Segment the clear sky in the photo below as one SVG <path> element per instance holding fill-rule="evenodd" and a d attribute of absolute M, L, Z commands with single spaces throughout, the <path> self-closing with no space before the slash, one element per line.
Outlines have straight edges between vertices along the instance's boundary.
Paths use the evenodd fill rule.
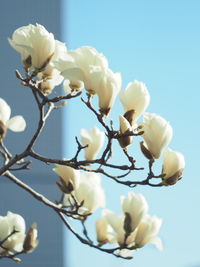
<path fill-rule="evenodd" d="M 112 266 L 117 267 L 130 266 L 145 267 L 149 266 L 160 267 L 200 267 L 199 241 L 200 237 L 200 194 L 199 159 L 200 143 L 199 139 L 200 123 L 199 115 L 200 95 L 200 1 L 196 0 L 137 0 L 125 0 L 121 1 L 113 0 L 71 0 L 63 1 L 63 22 L 65 26 L 65 40 L 69 49 L 74 49 L 84 45 L 93 46 L 107 57 L 112 70 L 122 72 L 123 88 L 130 82 L 136 79 L 145 82 L 151 95 L 151 103 L 147 111 L 160 114 L 170 122 L 174 130 L 174 136 L 170 145 L 172 149 L 182 152 L 185 156 L 186 166 L 182 181 L 172 187 L 164 188 L 149 188 L 137 187 L 134 191 L 143 193 L 149 204 L 149 214 L 163 218 L 163 224 L 160 234 L 164 244 L 164 252 L 159 252 L 152 246 L 148 245 L 134 254 L 134 259 L 130 261 L 117 259 L 112 256 L 96 251 L 81 244 L 70 234 L 67 235 L 66 250 L 67 267 L 89 267 Z M 74 148 L 74 135 L 79 135 L 80 128 L 90 129 L 94 125 L 99 126 L 93 119 L 91 114 L 79 103 L 71 101 L 66 110 L 67 122 L 65 130 L 65 152 L 67 156 L 72 155 Z M 115 184 L 103 177 L 103 183 L 106 187 L 107 201 L 107 208 L 118 210 L 120 194 L 127 195 L 128 189 Z M 122 111 L 121 105 L 117 104 L 111 115 L 115 120 Z M 116 155 L 119 163 L 122 159 L 117 151 Z M 92 231 L 94 227 L 92 221 L 88 226 Z M 85 118 L 80 120 L 80 115 Z"/>

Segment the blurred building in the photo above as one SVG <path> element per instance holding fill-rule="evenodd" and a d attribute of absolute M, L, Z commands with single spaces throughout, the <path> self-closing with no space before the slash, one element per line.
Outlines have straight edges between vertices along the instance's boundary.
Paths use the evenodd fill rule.
<path fill-rule="evenodd" d="M 0 97 L 6 100 L 11 107 L 13 116 L 18 114 L 23 115 L 27 123 L 27 129 L 21 133 L 13 133 L 9 131 L 7 136 L 5 142 L 9 149 L 15 153 L 22 151 L 25 147 L 37 126 L 38 114 L 31 92 L 28 88 L 21 86 L 19 81 L 15 76 L 15 69 L 19 69 L 23 74 L 22 66 L 19 54 L 10 47 L 7 40 L 17 28 L 25 25 L 38 23 L 44 25 L 48 31 L 54 33 L 56 39 L 61 39 L 61 8 L 62 0 L 33 0 L 35 1 L 22 0 L 18 1 L 8 0 L 0 2 L 0 15 L 1 19 L 0 40 L 0 66 L 1 92 Z M 28 229 L 32 222 L 37 222 L 39 230 L 39 246 L 33 254 L 21 256 L 22 262 L 20 266 L 33 267 L 37 266 L 40 267 L 50 266 L 64 267 L 63 258 L 63 238 L 62 223 L 56 214 L 49 208 L 40 203 L 25 191 L 3 177 L 0 177 L 0 215 L 6 215 L 7 211 L 11 211 L 22 215 L 26 221 Z M 42 193 L 54 201 L 59 198 L 59 193 L 55 185 L 55 176 L 49 167 L 42 163 L 33 163 L 33 169 L 29 171 L 17 172 L 16 176 L 23 180 L 39 192 Z M 40 153 L 49 157 L 62 158 L 61 145 L 61 111 L 53 112 L 47 126 L 36 146 L 36 150 Z M 10 260 L 2 260 L 1 263 L 4 267 L 9 266 L 16 266 L 16 264 Z"/>

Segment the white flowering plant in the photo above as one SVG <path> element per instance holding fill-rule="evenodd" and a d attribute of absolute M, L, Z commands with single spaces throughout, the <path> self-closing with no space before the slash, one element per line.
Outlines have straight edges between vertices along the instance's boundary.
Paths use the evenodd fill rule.
<path fill-rule="evenodd" d="M 102 216 L 96 220 L 96 229 L 97 241 L 92 240 L 86 228 L 85 222 L 97 209 L 106 207 L 106 198 L 101 182 L 103 176 L 121 185 L 130 188 L 140 185 L 156 187 L 175 185 L 180 179 L 185 166 L 184 156 L 180 153 L 168 148 L 173 132 L 171 125 L 163 118 L 157 114 L 145 112 L 150 102 L 150 95 L 146 86 L 143 82 L 137 81 L 130 82 L 125 90 L 121 90 L 122 84 L 121 74 L 112 71 L 105 56 L 92 47 L 84 46 L 74 50 L 67 50 L 65 44 L 55 39 L 53 34 L 48 32 L 42 25 L 37 24 L 22 27 L 17 29 L 9 40 L 10 45 L 20 54 L 24 71 L 23 75 L 16 69 L 16 76 L 23 86 L 30 88 L 39 112 L 38 126 L 28 144 L 21 153 L 13 156 L 5 144 L 7 129 L 17 132 L 24 131 L 26 123 L 22 116 L 16 116 L 10 119 L 11 109 L 4 99 L 0 99 L 0 154 L 3 159 L 3 165 L 0 170 L 0 175 L 4 176 L 29 193 L 39 201 L 55 211 L 68 229 L 84 244 L 106 253 L 126 259 L 131 259 L 133 251 L 141 248 L 148 243 L 152 243 L 162 250 L 162 241 L 157 235 L 163 220 L 148 214 L 148 205 L 143 195 L 129 192 L 127 197 L 121 196 L 121 204 L 122 214 L 118 215 L 107 209 L 102 210 Z M 80 140 L 75 136 L 77 151 L 70 159 L 55 159 L 41 154 L 35 150 L 35 145 L 40 136 L 51 113 L 65 105 L 65 100 L 79 101 L 86 106 L 96 119 L 101 128 L 81 129 Z M 18 262 L 18 255 L 33 251 L 38 245 L 36 224 L 34 223 L 26 234 L 24 219 L 19 215 L 9 212 L 5 217 L 0 216 L 0 258 L 9 258 Z M 54 202 L 40 194 L 27 184 L 23 182 L 14 174 L 13 170 L 28 170 L 31 163 L 27 158 L 45 163 L 52 164 L 52 169 L 59 178 L 57 185 L 62 196 L 60 201 Z M 138 180 L 133 180 L 133 171 L 141 171 L 146 169 L 137 167 L 136 158 L 128 151 L 132 145 L 140 147 L 142 156 L 148 161 L 145 178 Z M 114 130 L 114 124 L 107 121 L 118 95 L 124 110 L 124 114 L 116 114 L 119 119 L 119 127 Z M 113 147 L 114 142 L 120 147 L 124 162 L 120 163 L 114 158 Z M 80 221 L 83 231 L 82 235 L 72 228 L 70 218 Z M 50 96 L 54 88 L 63 83 L 65 95 Z M 159 174 L 154 174 L 154 164 L 160 157 L 163 162 L 162 169 Z M 96 96 L 98 100 L 98 106 L 92 101 Z M 139 124 L 138 119 L 143 115 L 143 122 Z M 137 143 L 137 138 L 144 140 Z M 85 153 L 81 159 L 81 151 Z M 110 244 L 111 248 L 103 247 Z M 113 170 L 120 173 L 113 174 Z"/>

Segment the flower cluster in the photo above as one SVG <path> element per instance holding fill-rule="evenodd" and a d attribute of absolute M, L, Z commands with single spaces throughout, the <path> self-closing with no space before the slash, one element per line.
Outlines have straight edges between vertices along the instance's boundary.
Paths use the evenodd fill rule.
<path fill-rule="evenodd" d="M 123 214 L 120 216 L 118 216 L 109 210 L 104 210 L 101 217 L 96 222 L 97 239 L 100 245 L 107 243 L 116 243 L 119 245 L 120 253 L 123 255 L 129 255 L 134 250 L 142 247 L 146 244 L 151 243 L 156 245 L 160 249 L 162 249 L 162 243 L 159 237 L 157 237 L 162 221 L 162 220 L 155 216 L 151 216 L 147 214 L 148 206 L 146 201 L 143 195 L 130 192 L 129 191 L 128 198 L 121 196 L 121 203 Z"/>
<path fill-rule="evenodd" d="M 15 256 L 16 252 L 18 253 L 16 254 L 28 253 L 32 252 L 38 245 L 37 234 L 37 226 L 34 222 L 27 232 L 26 234 L 25 229 L 25 222 L 22 216 L 15 214 L 11 212 L 8 212 L 6 216 L 0 216 L 0 256 L 3 255 L 9 255 Z"/>
<path fill-rule="evenodd" d="M 43 26 L 38 24 L 34 25 L 30 25 L 19 28 L 13 33 L 12 38 L 8 40 L 11 46 L 20 54 L 25 72 L 25 78 L 16 70 L 16 75 L 23 85 L 30 87 L 38 106 L 40 117 L 38 128 L 24 152 L 14 157 L 4 145 L 3 140 L 6 136 L 7 128 L 17 132 L 25 129 L 26 123 L 22 116 L 16 116 L 10 119 L 11 109 L 5 101 L 0 98 L 0 151 L 5 163 L 1 173 L 28 191 L 37 199 L 53 209 L 61 218 L 70 231 L 76 235 L 82 243 L 119 257 L 129 258 L 133 251 L 151 243 L 162 249 L 162 242 L 157 236 L 163 220 L 148 214 L 148 205 L 143 195 L 129 192 L 128 197 L 121 197 L 121 203 L 122 215 L 118 216 L 108 209 L 104 209 L 101 216 L 96 222 L 97 244 L 91 240 L 85 227 L 85 220 L 99 208 L 105 208 L 105 194 L 101 182 L 101 174 L 121 184 L 132 187 L 137 185 L 164 186 L 175 185 L 180 178 L 185 167 L 184 156 L 168 147 L 172 138 L 173 130 L 169 122 L 157 114 L 146 112 L 150 102 L 150 95 L 146 85 L 142 82 L 137 80 L 130 82 L 123 91 L 121 73 L 112 71 L 105 56 L 92 47 L 88 46 L 83 46 L 74 50 L 68 50 L 65 44 L 55 39 L 53 34 L 48 32 Z M 85 92 L 88 100 L 80 99 L 95 116 L 103 131 L 97 127 L 90 129 L 81 129 L 80 140 L 76 137 L 78 147 L 75 156 L 70 159 L 50 159 L 36 153 L 33 147 L 45 125 L 47 119 L 53 109 L 61 108 L 64 104 L 56 105 L 59 101 L 76 97 Z M 59 178 L 57 185 L 62 193 L 61 201 L 54 203 L 43 197 L 38 197 L 38 193 L 11 175 L 12 170 L 26 169 L 31 162 L 24 161 L 27 156 L 48 163 L 56 164 L 53 170 Z M 0 218 L 0 255 L 16 256 L 20 253 L 28 253 L 35 249 L 38 243 L 37 236 L 37 229 L 34 223 L 26 234 L 24 218 L 19 215 L 8 212 L 7 216 Z M 128 150 L 132 145 L 139 146 L 148 163 L 147 179 L 140 181 L 134 181 L 131 176 L 131 181 L 123 181 L 125 177 L 134 170 L 142 170 L 146 168 L 137 168 L 135 158 Z M 122 113 L 118 115 L 119 125 L 116 131 L 114 128 L 114 119 L 109 125 L 106 121 L 111 112 L 118 95 L 123 109 Z M 113 155 L 113 144 L 115 140 L 129 164 L 109 162 Z M 75 232 L 68 222 L 68 217 L 81 221 L 83 228 L 84 238 Z M 49 98 L 55 86 L 62 84 L 66 95 Z M 154 175 L 153 164 L 158 158 L 164 158 L 160 175 Z M 112 249 L 101 249 L 103 245 L 108 243 L 117 245 Z M 109 169 L 125 172 L 117 176 L 110 173 Z M 98 101 L 98 107 L 93 107 L 92 100 L 96 97 Z M 135 142 L 136 137 L 142 138 L 140 145 Z M 84 154 L 84 160 L 79 160 L 82 151 Z"/>

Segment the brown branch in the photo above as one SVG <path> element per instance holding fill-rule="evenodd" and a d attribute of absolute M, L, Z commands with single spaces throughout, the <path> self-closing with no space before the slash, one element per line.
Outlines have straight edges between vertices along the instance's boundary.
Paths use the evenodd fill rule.
<path fill-rule="evenodd" d="M 58 204 L 56 204 L 48 199 L 43 195 L 39 193 L 29 186 L 20 180 L 10 172 L 8 171 L 7 170 L 4 174 L 5 178 L 6 177 L 20 187 L 29 193 L 36 199 L 41 202 L 45 205 L 50 207 L 68 216 L 76 215 L 79 216 L 85 216 L 79 214 L 75 211 L 70 211 L 63 208 Z"/>

